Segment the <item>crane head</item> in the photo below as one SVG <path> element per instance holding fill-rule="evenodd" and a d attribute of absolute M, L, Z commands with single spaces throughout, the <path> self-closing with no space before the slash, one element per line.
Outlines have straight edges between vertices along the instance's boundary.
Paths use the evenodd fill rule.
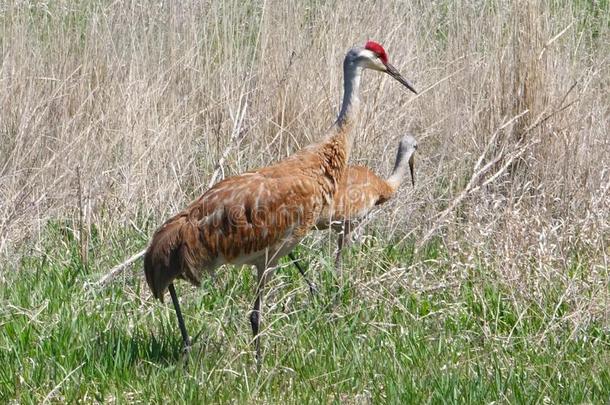
<path fill-rule="evenodd" d="M 409 168 L 413 187 L 415 185 L 414 162 L 414 155 L 417 148 L 417 142 L 415 138 L 410 134 L 406 134 L 400 141 L 399 150 L 399 154 L 403 154 L 405 158 L 409 158 L 408 159 Z"/>
<path fill-rule="evenodd" d="M 369 40 L 363 48 L 355 48 L 348 54 L 348 58 L 352 58 L 356 64 L 362 67 L 387 73 L 403 85 L 416 94 L 417 93 L 412 84 L 399 73 L 395 67 L 390 64 L 387 53 L 381 45 L 375 41 Z"/>

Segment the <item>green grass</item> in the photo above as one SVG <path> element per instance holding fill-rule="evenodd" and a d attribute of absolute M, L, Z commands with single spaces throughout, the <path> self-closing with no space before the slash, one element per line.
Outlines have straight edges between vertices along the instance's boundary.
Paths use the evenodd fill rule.
<path fill-rule="evenodd" d="M 181 342 L 172 306 L 151 300 L 141 276 L 141 263 L 105 290 L 90 284 L 118 259 L 108 255 L 119 243 L 105 245 L 93 237 L 90 269 L 80 263 L 77 244 L 71 234 L 57 225 L 48 230 L 49 237 L 37 251 L 26 256 L 17 268 L 1 268 L 0 301 L 0 402 L 39 403 L 46 399 L 56 402 L 125 402 L 166 403 L 253 402 L 296 402 L 453 403 L 515 403 L 550 402 L 557 403 L 607 402 L 610 397 L 610 336 L 604 326 L 593 322 L 575 335 L 567 323 L 553 323 L 550 315 L 562 316 L 558 292 L 550 289 L 544 305 L 528 305 L 527 300 L 514 301 L 510 291 L 475 272 L 457 288 L 424 292 L 377 279 L 387 270 L 416 263 L 435 263 L 443 248 L 438 242 L 418 256 L 409 248 L 354 246 L 345 259 L 345 269 L 358 269 L 359 276 L 347 274 L 338 304 L 333 304 L 336 290 L 326 254 L 300 248 L 310 265 L 310 274 L 321 290 L 313 301 L 294 267 L 278 269 L 264 313 L 264 364 L 260 373 L 255 370 L 248 317 L 255 281 L 252 271 L 230 267 L 219 271 L 217 278 L 197 290 L 179 282 L 178 289 L 190 336 L 198 336 L 187 363 L 181 354 Z M 134 251 L 146 241 L 134 232 Z M 428 264 L 430 274 L 446 271 Z M 374 260 L 362 262 L 363 252 Z M 127 230 L 116 233 L 122 238 L 130 234 Z M 117 251 L 117 257 L 131 252 Z M 411 277 L 408 270 L 400 277 Z M 375 260 L 385 266 L 374 267 Z"/>

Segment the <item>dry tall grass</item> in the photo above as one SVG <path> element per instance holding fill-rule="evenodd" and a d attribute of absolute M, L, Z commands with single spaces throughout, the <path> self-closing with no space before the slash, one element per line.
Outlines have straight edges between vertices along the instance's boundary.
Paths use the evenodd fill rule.
<path fill-rule="evenodd" d="M 23 244 L 34 243 L 48 219 L 66 219 L 82 230 L 95 224 L 106 239 L 117 229 L 151 217 L 159 222 L 203 191 L 222 152 L 230 142 L 237 142 L 222 167 L 224 177 L 267 164 L 319 139 L 337 114 L 341 93 L 342 59 L 347 49 L 372 37 L 385 45 L 395 66 L 415 83 L 420 95 L 414 98 L 386 77 L 365 73 L 362 116 L 351 161 L 369 165 L 384 175 L 390 171 L 396 142 L 408 130 L 415 132 L 419 145 L 416 188 L 404 187 L 401 195 L 376 218 L 375 225 L 389 238 L 418 238 L 434 227 L 448 248 L 446 275 L 427 274 L 425 262 L 415 266 L 403 281 L 419 289 L 451 284 L 470 272 L 486 268 L 492 281 L 515 286 L 515 293 L 536 297 L 551 279 L 566 287 L 565 300 L 588 294 L 579 314 L 607 317 L 610 207 L 609 67 L 610 43 L 608 2 L 515 1 L 511 3 L 463 1 L 405 2 L 250 1 L 118 2 L 100 1 L 20 1 L 0 5 L 1 34 L 0 114 L 0 252 L 13 258 Z M 439 213 L 463 192 L 481 155 L 483 165 L 498 157 L 475 187 L 501 168 L 507 169 L 465 198 L 439 222 Z"/>

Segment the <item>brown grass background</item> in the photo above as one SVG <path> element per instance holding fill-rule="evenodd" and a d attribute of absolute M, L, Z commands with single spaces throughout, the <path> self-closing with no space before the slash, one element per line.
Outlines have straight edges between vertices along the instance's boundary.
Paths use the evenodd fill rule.
<path fill-rule="evenodd" d="M 392 62 L 421 92 L 415 97 L 384 75 L 368 71 L 363 76 L 362 111 L 351 161 L 368 165 L 385 177 L 391 169 L 398 140 L 408 130 L 419 140 L 416 188 L 405 183 L 398 197 L 376 216 L 369 229 L 387 241 L 416 241 L 432 229 L 446 252 L 440 259 L 448 272 L 431 274 L 425 259 L 413 265 L 408 281 L 416 288 L 451 286 L 472 272 L 535 298 L 551 283 L 563 284 L 566 299 L 588 296 L 574 308 L 575 317 L 608 318 L 608 262 L 610 211 L 609 63 L 610 47 L 608 2 L 518 1 L 511 2 L 457 1 L 224 1 L 124 1 L 21 1 L 0 3 L 0 253 L 15 264 L 25 248 L 36 247 L 49 220 L 62 220 L 76 228 L 97 228 L 102 241 L 120 238 L 120 230 L 150 222 L 144 234 L 205 190 L 221 153 L 233 143 L 220 174 L 228 176 L 271 163 L 320 138 L 336 116 L 341 98 L 343 57 L 349 48 L 372 38 L 384 44 Z M 481 155 L 484 163 L 500 157 L 479 185 L 520 149 L 520 154 L 493 181 L 466 195 L 445 217 L 438 217 L 464 190 Z"/>

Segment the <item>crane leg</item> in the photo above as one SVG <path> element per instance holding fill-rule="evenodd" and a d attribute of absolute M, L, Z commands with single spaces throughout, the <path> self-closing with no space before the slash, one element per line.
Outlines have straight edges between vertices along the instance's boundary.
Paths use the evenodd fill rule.
<path fill-rule="evenodd" d="M 250 319 L 254 340 L 257 368 L 259 371 L 261 367 L 261 357 L 260 336 L 261 312 L 264 288 L 267 281 L 271 276 L 274 270 L 274 267 L 263 264 L 257 264 L 257 269 L 258 281 L 256 297 L 253 309 L 250 315 Z"/>
<path fill-rule="evenodd" d="M 318 292 L 317 288 L 314 283 L 311 282 L 307 277 L 304 270 L 298 261 L 299 259 L 295 256 L 293 252 L 290 252 L 288 255 L 290 259 L 297 268 L 300 273 L 307 283 L 309 287 L 310 293 L 312 297 Z"/>
<path fill-rule="evenodd" d="M 342 229 L 337 238 L 337 253 L 335 257 L 335 274 L 340 286 L 343 284 L 342 271 L 342 262 L 343 258 L 342 253 L 344 248 L 349 245 L 350 241 L 349 234 L 352 230 L 351 223 L 346 220 L 343 224 Z"/>
<path fill-rule="evenodd" d="M 341 253 L 343 252 L 343 248 L 349 245 L 349 231 L 346 226 L 337 238 L 337 253 L 335 257 L 335 271 L 337 274 L 337 276 L 341 276 L 341 267 L 343 259 Z"/>
<path fill-rule="evenodd" d="M 334 264 L 334 269 L 337 276 L 340 272 L 341 262 L 341 255 L 345 240 L 344 234 L 343 233 L 338 235 L 336 254 Z"/>
<path fill-rule="evenodd" d="M 191 342 L 187 331 L 185 325 L 181 310 L 179 304 L 179 303 L 173 283 L 170 283 L 168 287 L 174 307 L 176 312 L 177 318 L 183 341 L 185 353 L 189 351 L 191 346 Z"/>
<path fill-rule="evenodd" d="M 254 339 L 254 343 L 256 352 L 257 369 L 260 369 L 261 364 L 260 353 L 260 339 L 259 334 L 260 322 L 260 318 L 261 296 L 257 295 L 253 309 L 250 315 L 250 320 Z"/>

